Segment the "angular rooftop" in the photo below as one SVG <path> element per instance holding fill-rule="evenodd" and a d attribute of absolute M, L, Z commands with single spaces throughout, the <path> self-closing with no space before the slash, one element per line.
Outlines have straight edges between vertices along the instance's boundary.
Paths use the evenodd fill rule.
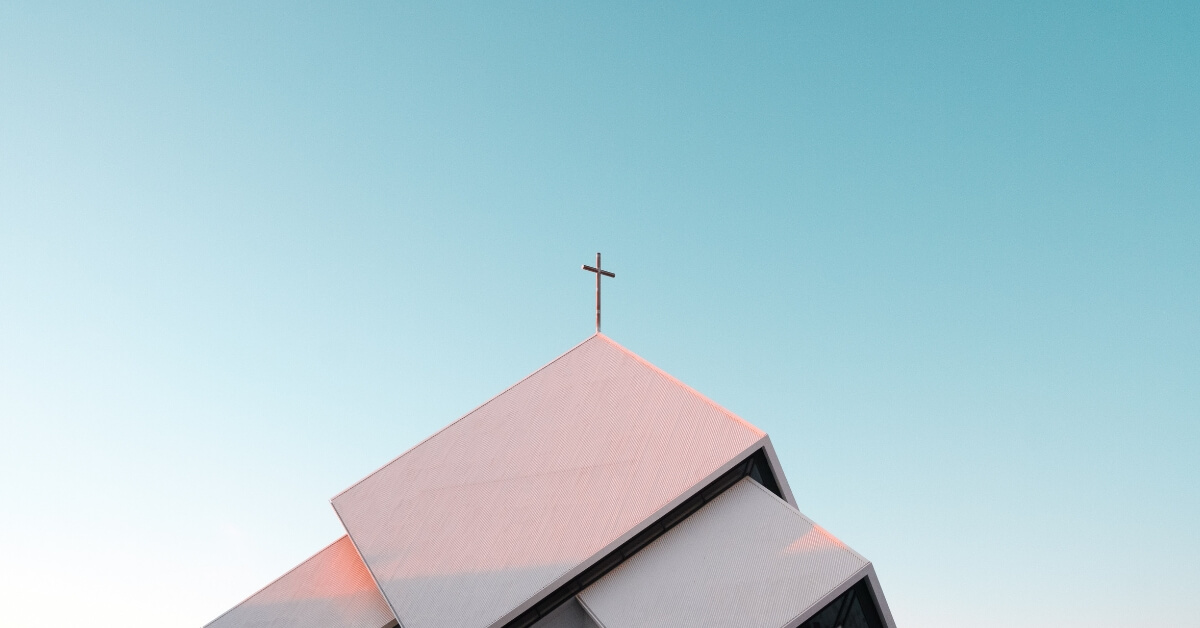
<path fill-rule="evenodd" d="M 598 333 L 335 497 L 332 504 L 403 628 L 489 628 L 510 620 L 692 494 L 767 443 L 767 435 Z"/>
<path fill-rule="evenodd" d="M 334 497 L 332 503 L 348 534 L 209 624 L 208 628 L 598 628 L 647 628 L 672 625 L 718 628 L 732 625 L 761 628 L 895 628 L 871 564 L 799 513 L 767 435 L 599 333 L 577 346 Z"/>

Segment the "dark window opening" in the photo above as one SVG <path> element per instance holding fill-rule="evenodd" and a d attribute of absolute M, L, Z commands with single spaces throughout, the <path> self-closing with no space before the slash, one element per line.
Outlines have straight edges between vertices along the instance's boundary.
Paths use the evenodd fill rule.
<path fill-rule="evenodd" d="M 765 450 L 759 449 L 749 458 L 749 467 L 746 474 L 754 480 L 778 496 L 784 498 L 765 454 Z"/>
<path fill-rule="evenodd" d="M 884 628 L 868 579 L 864 578 L 831 602 L 797 628 Z"/>

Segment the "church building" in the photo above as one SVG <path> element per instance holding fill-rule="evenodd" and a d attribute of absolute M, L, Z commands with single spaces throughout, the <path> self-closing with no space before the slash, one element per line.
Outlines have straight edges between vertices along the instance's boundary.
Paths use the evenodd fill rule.
<path fill-rule="evenodd" d="M 800 512 L 766 433 L 711 401 L 602 334 L 596 334 L 332 498 L 332 505 L 347 534 L 208 624 L 207 628 L 799 628 L 896 628 L 872 564 Z"/>

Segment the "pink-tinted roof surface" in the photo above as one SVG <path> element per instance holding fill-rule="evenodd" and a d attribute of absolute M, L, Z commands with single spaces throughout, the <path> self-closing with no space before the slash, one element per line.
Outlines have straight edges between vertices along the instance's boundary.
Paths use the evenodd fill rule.
<path fill-rule="evenodd" d="M 347 536 L 343 536 L 278 579 L 208 624 L 206 628 L 286 627 L 291 628 L 383 628 L 393 622 L 393 616 Z"/>
<path fill-rule="evenodd" d="M 767 442 L 764 433 L 693 391 L 599 333 L 333 498 L 333 505 L 403 628 L 487 628 L 507 621 L 699 488 L 702 484 Z"/>
<path fill-rule="evenodd" d="M 605 628 L 658 628 L 664 626 L 685 626 L 691 628 L 787 628 L 797 625 L 818 611 L 831 597 L 844 591 L 864 576 L 870 563 L 754 480 L 746 477 L 584 590 L 578 598 Z"/>

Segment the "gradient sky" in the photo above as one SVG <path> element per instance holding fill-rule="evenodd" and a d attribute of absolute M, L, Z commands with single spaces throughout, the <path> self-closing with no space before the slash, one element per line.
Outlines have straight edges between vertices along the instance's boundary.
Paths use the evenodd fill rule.
<path fill-rule="evenodd" d="M 771 434 L 801 509 L 874 562 L 901 627 L 1200 627 L 1200 80 L 1200 3 L 749 4 L 536 3 L 425 6 L 393 3 L 0 3 L 0 625 L 200 626 L 340 535 L 331 496 L 592 333 L 593 276 L 578 269 L 599 251 L 618 278 L 605 282 L 605 333 Z"/>

